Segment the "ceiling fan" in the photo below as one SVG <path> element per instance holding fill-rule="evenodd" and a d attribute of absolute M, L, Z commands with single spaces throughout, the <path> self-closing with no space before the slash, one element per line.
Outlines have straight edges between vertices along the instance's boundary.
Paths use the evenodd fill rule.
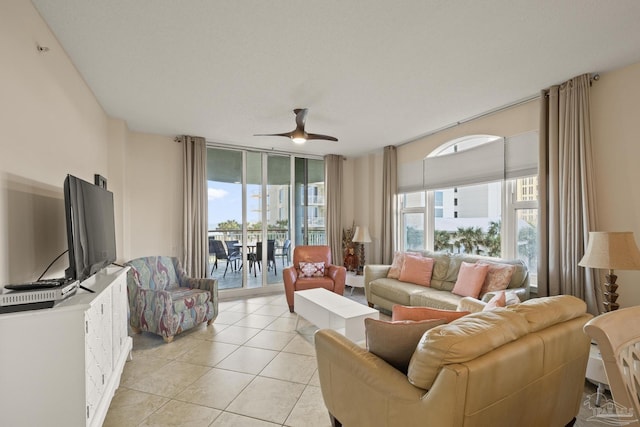
<path fill-rule="evenodd" d="M 305 123 L 308 109 L 304 108 L 302 109 L 294 109 L 293 111 L 296 116 L 296 129 L 290 132 L 274 134 L 256 134 L 253 136 L 281 136 L 290 138 L 294 143 L 301 144 L 309 140 L 328 140 L 338 142 L 337 138 L 331 136 L 319 134 L 309 133 L 305 132 Z"/>

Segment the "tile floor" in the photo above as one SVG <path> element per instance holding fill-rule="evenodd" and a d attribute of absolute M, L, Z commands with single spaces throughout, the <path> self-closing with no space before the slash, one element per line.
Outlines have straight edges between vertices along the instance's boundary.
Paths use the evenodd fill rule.
<path fill-rule="evenodd" d="M 296 314 L 289 313 L 284 294 L 278 294 L 219 302 L 219 316 L 211 326 L 202 325 L 177 336 L 171 344 L 165 344 L 161 337 L 146 333 L 133 336 L 133 360 L 126 363 L 119 388 L 113 399 L 103 426 L 245 426 L 249 427 L 278 426 L 330 426 L 329 416 L 322 399 L 312 338 L 314 327 L 301 318 L 298 327 L 303 334 L 296 333 Z"/>

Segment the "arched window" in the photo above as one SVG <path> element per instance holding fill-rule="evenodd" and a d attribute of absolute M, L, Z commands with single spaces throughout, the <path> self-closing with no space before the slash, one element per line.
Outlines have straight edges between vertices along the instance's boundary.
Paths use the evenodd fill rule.
<path fill-rule="evenodd" d="M 529 266 L 529 271 L 535 273 L 537 266 L 537 221 L 538 217 L 537 190 L 537 131 L 508 138 L 492 135 L 470 135 L 447 142 L 429 153 L 423 161 L 423 182 L 421 191 L 401 193 L 399 199 L 400 250 L 419 250 L 424 249 L 457 253 L 470 253 L 498 257 L 523 259 Z"/>

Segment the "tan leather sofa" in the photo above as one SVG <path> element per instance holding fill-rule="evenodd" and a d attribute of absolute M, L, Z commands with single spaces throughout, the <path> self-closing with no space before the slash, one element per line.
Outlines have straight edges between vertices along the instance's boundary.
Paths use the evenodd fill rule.
<path fill-rule="evenodd" d="M 470 314 L 448 324 L 435 327 L 425 333 L 412 356 L 407 376 L 381 359 L 332 330 L 319 330 L 314 337 L 323 399 L 335 425 L 356 426 L 439 426 L 545 427 L 564 426 L 572 422 L 581 406 L 590 342 L 582 328 L 592 316 L 586 313 L 586 303 L 570 295 L 534 299 L 505 308 Z"/>
<path fill-rule="evenodd" d="M 430 288 L 423 286 L 394 279 L 386 278 L 391 265 L 365 265 L 364 272 L 365 293 L 369 306 L 373 307 L 374 305 L 386 310 L 391 311 L 394 304 L 417 306 L 426 306 L 441 309 L 455 310 L 463 297 L 451 293 L 455 283 L 462 262 L 475 263 L 480 260 L 515 265 L 516 268 L 509 284 L 507 290 L 516 293 L 522 302 L 530 298 L 528 269 L 521 260 L 512 260 L 462 254 L 452 254 L 423 251 L 421 255 L 435 259 Z M 488 293 L 484 295 L 483 300 L 488 301 L 494 294 Z"/>

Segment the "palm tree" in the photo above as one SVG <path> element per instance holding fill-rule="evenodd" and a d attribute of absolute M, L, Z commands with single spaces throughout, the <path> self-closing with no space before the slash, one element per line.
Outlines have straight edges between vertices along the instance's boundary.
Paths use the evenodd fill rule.
<path fill-rule="evenodd" d="M 464 252 L 468 254 L 481 254 L 480 245 L 483 240 L 484 234 L 480 227 L 458 227 L 455 237 L 458 243 L 464 248 Z"/>
<path fill-rule="evenodd" d="M 501 238 L 500 234 L 501 226 L 501 221 L 491 221 L 483 242 L 483 246 L 485 246 L 489 256 L 495 257 L 499 257 L 501 254 Z"/>
<path fill-rule="evenodd" d="M 452 236 L 451 233 L 444 230 L 435 230 L 434 237 L 434 251 L 447 251 L 451 250 L 453 246 L 451 243 Z"/>

